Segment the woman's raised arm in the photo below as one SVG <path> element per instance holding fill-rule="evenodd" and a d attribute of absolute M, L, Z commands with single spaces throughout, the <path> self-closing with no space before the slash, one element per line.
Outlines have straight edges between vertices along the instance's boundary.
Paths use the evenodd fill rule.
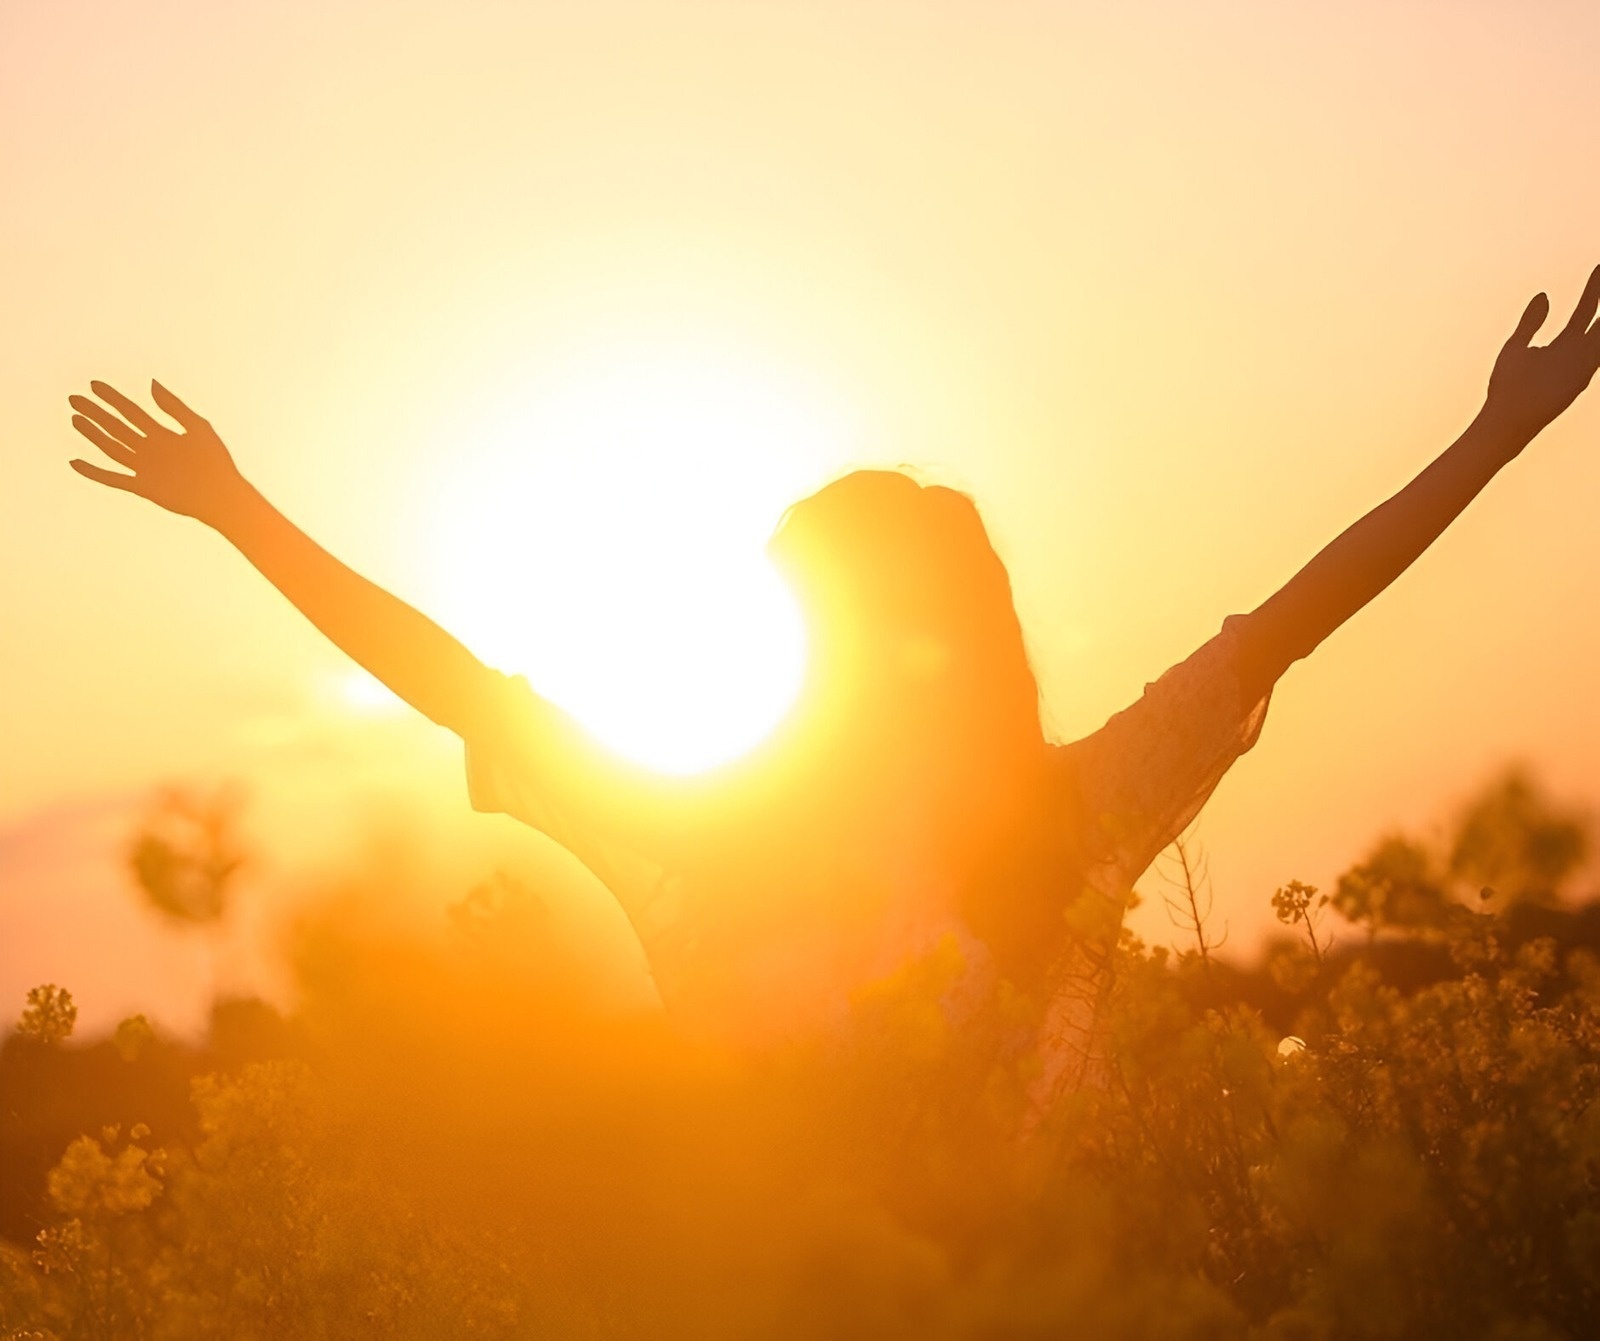
<path fill-rule="evenodd" d="M 170 511 L 198 519 L 221 533 L 329 639 L 400 697 L 435 722 L 462 735 L 472 734 L 495 701 L 491 673 L 458 641 L 418 611 L 351 570 L 295 527 L 244 479 L 212 425 L 157 383 L 151 383 L 154 403 L 181 426 L 176 431 L 106 383 L 90 383 L 95 399 L 72 395 L 73 426 L 126 474 L 74 459 L 71 467 L 86 478 L 145 498 Z"/>
<path fill-rule="evenodd" d="M 1529 344 L 1549 315 L 1549 299 L 1541 292 L 1529 304 L 1495 362 L 1484 407 L 1459 439 L 1399 492 L 1341 533 L 1274 595 L 1242 621 L 1241 672 L 1245 701 L 1257 701 L 1292 662 L 1306 656 L 1328 635 L 1387 586 L 1416 559 L 1499 471 L 1580 394 L 1600 367 L 1600 322 L 1594 321 L 1600 302 L 1600 270 L 1597 266 L 1565 327 L 1548 346 L 1534 347 Z"/>

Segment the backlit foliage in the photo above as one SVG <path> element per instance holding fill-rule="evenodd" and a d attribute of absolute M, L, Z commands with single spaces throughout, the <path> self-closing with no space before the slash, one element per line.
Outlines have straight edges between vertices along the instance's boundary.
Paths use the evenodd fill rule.
<path fill-rule="evenodd" d="M 243 863 L 242 851 L 233 828 L 240 798 L 226 787 L 208 796 L 175 788 L 162 793 L 134 839 L 129 858 L 136 883 L 151 907 L 180 922 L 204 925 L 218 921 L 226 914 L 231 886 Z"/>
<path fill-rule="evenodd" d="M 962 953 L 952 940 L 858 996 L 849 1023 L 824 1042 L 735 1055 L 687 1045 L 654 1016 L 589 997 L 539 898 L 513 878 L 494 878 L 467 894 L 436 941 L 400 930 L 359 901 L 325 906 L 297 934 L 300 1005 L 288 1021 L 238 1011 L 165 1129 L 125 1123 L 85 1131 L 54 1150 L 31 1239 L 0 1248 L 0 1338 L 779 1337 L 1550 1338 L 1594 1335 L 1600 1323 L 1600 969 L 1591 915 L 1550 906 L 1570 870 L 1534 855 L 1491 901 L 1441 876 L 1485 812 L 1478 806 L 1442 852 L 1392 839 L 1339 885 L 1386 892 L 1332 900 L 1359 920 L 1329 944 L 1317 891 L 1291 882 L 1273 900 L 1293 938 L 1248 971 L 1218 959 L 1209 940 L 1177 952 L 1122 937 L 1102 1082 L 1024 1137 L 1029 1050 L 1014 1045 L 1026 1007 L 1003 987 L 959 1028 L 950 1008 Z M 179 1047 L 141 1022 L 124 1026 L 96 1064 L 149 1076 L 143 1098 L 154 1109 Z M 1547 811 L 1520 801 L 1495 812 L 1538 831 Z M 1393 893 L 1424 878 L 1439 881 L 1423 905 Z M 1506 828 L 1486 851 L 1527 852 Z"/>
<path fill-rule="evenodd" d="M 64 1040 L 72 1034 L 77 1016 L 77 1009 L 70 992 L 53 984 L 45 984 L 29 990 L 26 1006 L 17 1024 L 17 1032 L 24 1037 L 44 1043 L 56 1043 Z"/>

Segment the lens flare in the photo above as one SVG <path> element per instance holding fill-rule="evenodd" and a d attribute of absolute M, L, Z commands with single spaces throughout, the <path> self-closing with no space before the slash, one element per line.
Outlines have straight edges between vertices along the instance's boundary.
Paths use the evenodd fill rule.
<path fill-rule="evenodd" d="M 805 634 L 794 600 L 765 555 L 765 540 L 786 506 L 809 489 L 839 453 L 843 422 L 824 394 L 791 375 L 739 352 L 679 342 L 611 344 L 522 380 L 454 434 L 438 505 L 436 572 L 440 614 L 486 661 L 519 672 L 611 746 L 648 766 L 680 775 L 697 772 L 745 753 L 771 731 L 797 694 L 805 669 Z"/>

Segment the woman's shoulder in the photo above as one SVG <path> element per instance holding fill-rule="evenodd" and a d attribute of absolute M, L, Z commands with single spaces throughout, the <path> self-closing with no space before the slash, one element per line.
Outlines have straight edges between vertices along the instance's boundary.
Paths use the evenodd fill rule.
<path fill-rule="evenodd" d="M 1248 702 L 1241 677 L 1241 648 L 1249 617 L 1231 616 L 1214 636 L 1145 686 L 1141 696 L 1089 735 L 1059 747 L 1053 768 L 1077 808 L 1083 827 L 1105 838 L 1134 877 L 1190 822 L 1233 762 L 1254 745 L 1267 709 L 1267 695 Z"/>

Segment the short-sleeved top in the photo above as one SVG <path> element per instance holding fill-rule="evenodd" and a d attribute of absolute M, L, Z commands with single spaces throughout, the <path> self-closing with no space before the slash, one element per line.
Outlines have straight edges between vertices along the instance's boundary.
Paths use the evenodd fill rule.
<path fill-rule="evenodd" d="M 920 854 L 915 832 L 884 844 L 864 861 L 855 854 L 849 879 L 868 892 L 851 900 L 872 922 L 836 936 L 824 920 L 746 917 L 742 937 L 708 908 L 762 909 L 774 889 L 840 882 L 840 869 L 828 852 L 775 848 L 756 819 L 760 798 L 713 830 L 698 829 L 692 817 L 709 803 L 693 783 L 652 778 L 599 747 L 574 721 L 515 677 L 497 678 L 498 702 L 482 717 L 487 726 L 466 741 L 469 794 L 475 810 L 508 814 L 541 831 L 574 854 L 616 896 L 640 937 L 664 1004 L 697 1027 L 812 1028 L 845 1011 L 853 991 L 953 936 L 977 972 L 985 962 L 984 947 L 955 913 L 948 872 Z M 1213 638 L 1147 686 L 1139 699 L 1085 739 L 1053 747 L 1047 777 L 1060 779 L 1059 824 L 1077 827 L 1077 869 L 1061 872 L 1063 906 L 1086 895 L 1104 915 L 1063 918 L 1037 1015 L 1032 1102 L 1041 1112 L 1090 1073 L 1110 955 L 1134 881 L 1193 820 L 1231 764 L 1256 742 L 1269 695 L 1249 701 L 1240 676 L 1242 616 L 1232 616 Z M 750 886 L 718 901 L 730 881 Z"/>

